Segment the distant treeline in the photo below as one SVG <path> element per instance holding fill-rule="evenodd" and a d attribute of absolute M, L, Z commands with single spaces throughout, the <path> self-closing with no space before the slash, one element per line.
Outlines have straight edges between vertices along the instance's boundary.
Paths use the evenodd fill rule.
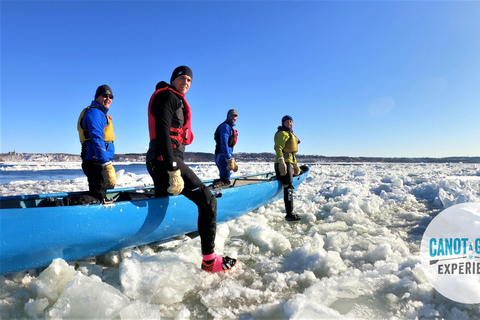
<path fill-rule="evenodd" d="M 438 158 L 422 157 L 418 158 L 400 157 L 359 157 L 337 156 L 301 155 L 297 155 L 297 160 L 301 163 L 326 163 L 330 162 L 353 163 L 369 163 L 373 162 L 390 163 L 480 163 L 480 157 L 448 157 Z M 66 154 L 61 153 L 55 154 L 36 154 L 11 152 L 4 154 L 0 154 L 0 162 L 31 161 L 81 161 L 80 155 Z M 275 155 L 272 153 L 236 153 L 235 157 L 237 161 L 252 162 L 269 162 L 274 161 Z M 184 159 L 187 162 L 214 162 L 214 154 L 210 153 L 196 152 L 185 152 Z M 145 153 L 129 153 L 127 154 L 116 154 L 114 160 L 117 161 L 140 162 L 145 162 Z"/>

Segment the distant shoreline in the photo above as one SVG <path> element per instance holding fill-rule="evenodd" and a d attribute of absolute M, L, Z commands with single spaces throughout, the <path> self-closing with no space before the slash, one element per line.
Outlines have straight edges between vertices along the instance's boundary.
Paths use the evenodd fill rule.
<path fill-rule="evenodd" d="M 480 157 L 463 157 L 459 156 L 438 158 L 424 157 L 359 157 L 337 156 L 303 155 L 299 154 L 296 159 L 302 163 L 330 163 L 334 162 L 347 163 L 446 163 L 480 163 Z M 55 153 L 48 153 L 44 154 L 34 153 L 19 153 L 12 152 L 0 154 L 0 162 L 37 161 L 70 162 L 77 161 L 81 161 L 80 156 L 75 154 Z M 235 157 L 237 161 L 252 162 L 270 162 L 274 160 L 275 155 L 272 153 L 236 153 Z M 184 160 L 187 162 L 214 162 L 214 154 L 210 153 L 194 152 L 185 152 Z M 116 154 L 113 161 L 138 162 L 145 162 L 145 153 L 130 153 L 126 154 Z"/>

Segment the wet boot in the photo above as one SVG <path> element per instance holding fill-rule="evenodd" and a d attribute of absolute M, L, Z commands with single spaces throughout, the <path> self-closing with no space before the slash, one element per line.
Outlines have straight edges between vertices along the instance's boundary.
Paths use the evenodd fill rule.
<path fill-rule="evenodd" d="M 300 216 L 296 214 L 292 213 L 291 214 L 287 214 L 285 217 L 285 220 L 290 222 L 294 221 L 298 221 L 301 220 Z"/>
<path fill-rule="evenodd" d="M 203 260 L 202 262 L 202 266 L 201 267 L 204 271 L 213 273 L 222 271 L 226 271 L 231 269 L 236 265 L 237 261 L 236 259 L 231 258 L 227 256 L 223 257 L 215 256 L 216 257 L 212 260 L 208 261 Z"/>

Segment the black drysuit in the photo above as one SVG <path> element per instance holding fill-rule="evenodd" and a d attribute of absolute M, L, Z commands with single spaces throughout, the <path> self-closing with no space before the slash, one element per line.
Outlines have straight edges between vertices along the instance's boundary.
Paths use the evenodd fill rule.
<path fill-rule="evenodd" d="M 155 132 L 150 132 L 151 139 L 146 159 L 147 163 L 147 168 L 154 181 L 155 189 L 155 197 L 161 197 L 168 196 L 169 178 L 168 171 L 179 169 L 185 185 L 182 194 L 197 205 L 199 214 L 198 219 L 198 229 L 201 240 L 202 254 L 206 255 L 214 253 L 216 229 L 216 220 L 217 202 L 211 191 L 207 189 L 198 177 L 183 161 L 185 146 L 171 137 L 171 128 L 179 128 L 183 126 L 185 121 L 185 109 L 181 99 L 178 95 L 169 90 L 157 92 L 150 105 L 149 110 L 149 118 L 150 130 Z M 157 90 L 169 85 L 164 82 L 160 82 L 157 86 Z"/>

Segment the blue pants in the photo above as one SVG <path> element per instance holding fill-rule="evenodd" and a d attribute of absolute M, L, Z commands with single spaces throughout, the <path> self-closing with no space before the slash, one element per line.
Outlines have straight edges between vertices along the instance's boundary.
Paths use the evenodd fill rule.
<path fill-rule="evenodd" d="M 231 171 L 227 170 L 228 163 L 224 155 L 220 154 L 215 154 L 215 162 L 219 170 L 220 178 L 220 179 L 225 180 L 226 180 L 230 179 L 231 173 Z"/>

